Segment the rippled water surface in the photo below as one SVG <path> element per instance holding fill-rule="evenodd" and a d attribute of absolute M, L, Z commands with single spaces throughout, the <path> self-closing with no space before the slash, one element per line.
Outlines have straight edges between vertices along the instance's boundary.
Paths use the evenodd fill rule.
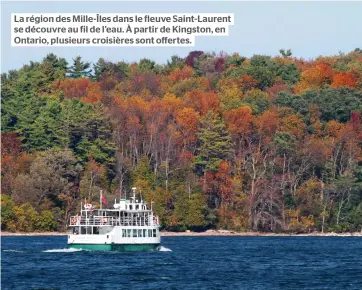
<path fill-rule="evenodd" d="M 86 251 L 66 249 L 66 237 L 2 237 L 1 263 L 2 289 L 206 289 L 362 289 L 362 238 L 358 237 L 162 237 L 163 245 L 159 251 L 130 253 Z"/>

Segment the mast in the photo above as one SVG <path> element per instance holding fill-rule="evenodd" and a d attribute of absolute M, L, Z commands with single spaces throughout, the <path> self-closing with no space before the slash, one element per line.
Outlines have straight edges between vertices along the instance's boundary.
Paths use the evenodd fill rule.
<path fill-rule="evenodd" d="M 135 203 L 136 193 L 136 187 L 132 187 L 132 197 L 131 197 L 133 201 L 133 203 Z"/>
<path fill-rule="evenodd" d="M 103 190 L 100 190 L 100 208 L 102 211 L 102 200 Z"/>

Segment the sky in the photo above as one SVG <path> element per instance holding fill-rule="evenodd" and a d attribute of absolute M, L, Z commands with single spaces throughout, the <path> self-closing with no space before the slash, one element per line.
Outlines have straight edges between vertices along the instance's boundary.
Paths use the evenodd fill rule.
<path fill-rule="evenodd" d="M 166 63 L 174 54 L 184 58 L 191 50 L 199 50 L 218 53 L 222 51 L 230 54 L 237 52 L 241 55 L 249 57 L 255 54 L 278 55 L 281 48 L 292 50 L 294 56 L 309 59 L 324 55 L 335 55 L 341 52 L 346 53 L 358 47 L 362 48 L 362 39 L 361 35 L 362 23 L 362 2 L 229 2 L 223 1 L 207 2 L 63 2 L 1 2 L 1 72 L 6 72 L 12 69 L 18 69 L 32 61 L 40 61 L 49 53 L 54 53 L 60 57 L 64 57 L 70 64 L 75 56 L 80 55 L 84 60 L 94 63 L 101 57 L 109 61 L 124 61 L 131 62 L 138 61 L 142 58 L 149 58 L 160 64 Z M 24 47 L 11 47 L 10 35 L 11 21 L 10 13 L 43 13 L 57 13 L 161 13 L 165 12 L 174 13 L 234 13 L 235 23 L 229 30 L 229 36 L 223 37 L 197 37 L 195 47 Z"/>

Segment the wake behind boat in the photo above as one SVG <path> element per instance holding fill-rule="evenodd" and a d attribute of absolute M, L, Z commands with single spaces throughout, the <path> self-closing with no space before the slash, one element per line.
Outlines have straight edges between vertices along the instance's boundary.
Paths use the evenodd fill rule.
<path fill-rule="evenodd" d="M 112 209 L 94 209 L 92 205 L 87 202 L 81 210 L 79 214 L 70 218 L 70 226 L 72 229 L 72 234 L 68 236 L 68 248 L 92 250 L 129 251 L 146 251 L 156 249 L 160 244 L 159 220 L 157 216 L 153 214 L 152 207 L 148 209 L 147 204 L 142 199 L 136 200 L 136 187 L 132 188 L 133 195 L 129 200 L 121 198 L 117 204 L 116 200 Z M 104 197 L 101 194 L 101 206 Z"/>

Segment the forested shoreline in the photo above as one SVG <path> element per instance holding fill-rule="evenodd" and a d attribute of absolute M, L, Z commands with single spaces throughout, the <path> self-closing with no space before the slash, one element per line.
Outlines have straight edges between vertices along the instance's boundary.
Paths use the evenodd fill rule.
<path fill-rule="evenodd" d="M 362 49 L 357 49 L 346 54 L 323 56 L 310 60 L 295 58 L 290 50 L 280 50 L 280 56 L 255 55 L 249 59 L 236 53 L 232 55 L 192 51 L 185 57 L 173 56 L 164 66 L 146 58 L 137 63 L 111 62 L 101 58 L 92 64 L 77 56 L 71 63 L 50 53 L 40 62 L 34 62 L 2 75 L 1 100 L 2 129 L 1 134 L 2 157 L 1 178 L 1 229 L 9 232 L 64 231 L 71 215 L 79 210 L 80 203 L 86 199 L 99 207 L 99 193 L 102 189 L 109 205 L 133 186 L 137 187 L 146 201 L 152 203 L 164 231 L 204 231 L 210 229 L 283 233 L 336 232 L 360 232 L 362 225 Z"/>

